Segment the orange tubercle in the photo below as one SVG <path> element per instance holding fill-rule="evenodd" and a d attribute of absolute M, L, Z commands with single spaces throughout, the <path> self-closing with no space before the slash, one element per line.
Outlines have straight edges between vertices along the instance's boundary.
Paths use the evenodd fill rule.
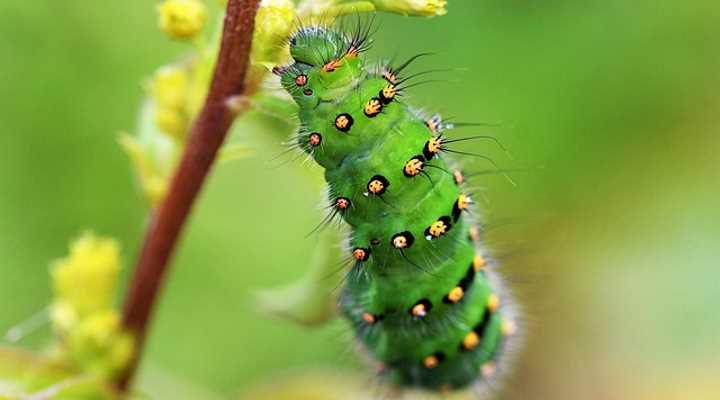
<path fill-rule="evenodd" d="M 464 296 L 464 291 L 462 287 L 458 286 L 449 291 L 447 299 L 453 303 L 456 303 L 460 301 Z"/>

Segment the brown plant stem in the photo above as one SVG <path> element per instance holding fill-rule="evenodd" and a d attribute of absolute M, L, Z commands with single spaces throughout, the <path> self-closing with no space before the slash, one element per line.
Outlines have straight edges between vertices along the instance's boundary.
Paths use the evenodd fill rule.
<path fill-rule="evenodd" d="M 172 254 L 194 202 L 198 195 L 237 112 L 228 107 L 229 99 L 244 94 L 245 86 L 244 82 L 248 67 L 258 0 L 229 0 L 227 8 L 219 53 L 211 85 L 204 105 L 193 125 L 182 157 L 170 185 L 166 196 L 154 214 L 149 225 L 142 248 L 125 300 L 122 319 L 124 327 L 136 337 L 136 349 L 132 362 L 119 376 L 116 382 L 120 391 L 127 391 L 138 365 L 153 309 L 163 282 Z"/>

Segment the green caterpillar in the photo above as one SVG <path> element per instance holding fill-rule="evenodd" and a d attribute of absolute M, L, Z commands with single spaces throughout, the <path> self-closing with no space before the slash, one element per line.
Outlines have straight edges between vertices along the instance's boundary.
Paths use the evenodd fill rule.
<path fill-rule="evenodd" d="M 340 307 L 369 355 L 378 362 L 380 375 L 398 386 L 442 391 L 463 388 L 494 379 L 510 338 L 516 330 L 510 301 L 492 270 L 492 265 L 478 245 L 478 231 L 467 212 L 471 205 L 470 198 L 461 192 L 464 179 L 459 170 L 451 171 L 443 153 L 452 152 L 442 132 L 453 127 L 436 116 L 421 118 L 399 99 L 407 85 L 400 73 L 415 57 L 399 67 L 383 66 L 369 69 L 362 54 L 369 46 L 369 27 L 360 25 L 351 33 L 320 25 L 299 28 L 289 41 L 293 64 L 273 69 L 284 87 L 298 105 L 301 124 L 295 145 L 309 154 L 324 168 L 332 207 L 330 219 L 339 213 L 352 230 L 349 240 L 352 265 L 340 298 Z"/>

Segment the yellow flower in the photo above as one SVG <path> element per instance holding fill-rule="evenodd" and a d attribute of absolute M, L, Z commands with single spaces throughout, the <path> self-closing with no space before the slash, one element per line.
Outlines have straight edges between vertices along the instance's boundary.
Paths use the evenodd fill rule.
<path fill-rule="evenodd" d="M 62 316 L 63 322 L 79 319 L 96 311 L 105 309 L 111 306 L 113 296 L 119 268 L 119 245 L 114 239 L 97 237 L 90 233 L 86 233 L 71 244 L 69 256 L 54 262 L 51 267 L 51 273 L 57 306 L 59 309 L 54 311 L 56 317 Z"/>
<path fill-rule="evenodd" d="M 49 307 L 49 313 L 53 326 L 57 332 L 64 333 L 69 331 L 78 324 L 79 318 L 76 308 L 72 304 L 67 301 L 57 300 Z"/>
<path fill-rule="evenodd" d="M 448 12 L 445 8 L 447 1 L 445 0 L 370 0 L 370 2 L 374 4 L 377 10 L 398 13 L 404 15 L 429 16 L 439 16 L 444 15 Z"/>
<path fill-rule="evenodd" d="M 206 6 L 198 0 L 166 0 L 158 6 L 158 24 L 160 29 L 170 37 L 176 39 L 187 39 L 196 36 L 203 28 L 205 24 L 207 16 Z"/>
<path fill-rule="evenodd" d="M 289 0 L 262 0 L 256 16 L 256 21 L 251 58 L 253 64 L 270 64 L 274 65 L 280 61 L 287 53 L 286 48 L 283 44 L 291 32 L 296 15 L 295 7 L 293 2 Z"/>
<path fill-rule="evenodd" d="M 190 86 L 190 74 L 187 68 L 175 65 L 168 65 L 160 68 L 156 71 L 149 86 L 149 91 L 155 102 L 155 123 L 160 130 L 174 138 L 181 141 L 185 139 L 189 123 L 188 109 Z"/>
<path fill-rule="evenodd" d="M 110 309 L 96 313 L 82 321 L 78 326 L 69 333 L 65 342 L 68 358 L 75 364 L 79 366 L 84 370 L 106 376 L 111 376 L 123 368 L 130 360 L 134 350 L 134 346 L 131 336 L 121 331 L 120 315 L 115 310 Z"/>
<path fill-rule="evenodd" d="M 51 268 L 55 299 L 50 308 L 50 317 L 60 340 L 60 356 L 84 371 L 106 376 L 110 376 L 123 368 L 131 359 L 134 349 L 134 342 L 131 336 L 122 330 L 119 312 L 114 309 L 112 301 L 119 268 L 119 245 L 114 239 L 98 237 L 90 233 L 85 233 L 71 244 L 70 253 L 67 257 L 54 262 Z"/>
<path fill-rule="evenodd" d="M 151 91 L 156 102 L 161 106 L 174 107 L 183 107 L 186 101 L 190 78 L 186 69 L 175 65 L 169 65 L 159 68 L 155 73 L 151 85 Z"/>
<path fill-rule="evenodd" d="M 156 110 L 155 122 L 160 130 L 179 140 L 184 140 L 186 135 L 188 126 L 187 121 L 184 115 L 180 110 L 170 107 L 163 107 L 159 106 Z"/>

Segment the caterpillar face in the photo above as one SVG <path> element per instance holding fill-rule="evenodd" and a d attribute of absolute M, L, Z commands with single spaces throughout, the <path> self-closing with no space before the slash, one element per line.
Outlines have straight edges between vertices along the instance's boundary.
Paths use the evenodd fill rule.
<path fill-rule="evenodd" d="M 289 40 L 291 56 L 296 62 L 313 66 L 323 65 L 333 59 L 335 55 L 343 51 L 346 41 L 341 33 L 321 26 L 310 26 L 299 29 Z"/>
<path fill-rule="evenodd" d="M 284 87 L 298 104 L 303 134 L 299 135 L 300 147 L 324 168 L 334 209 L 351 228 L 349 257 L 355 264 L 341 295 L 340 308 L 355 328 L 358 341 L 383 366 L 379 370 L 383 377 L 396 385 L 437 390 L 457 389 L 485 382 L 495 374 L 497 362 L 502 360 L 502 351 L 516 327 L 504 305 L 510 301 L 500 287 L 489 262 L 477 246 L 480 239 L 479 231 L 468 218 L 472 205 L 470 197 L 460 192 L 465 179 L 460 171 L 449 169 L 445 157 L 439 157 L 454 140 L 445 140 L 442 133 L 452 127 L 437 116 L 422 119 L 397 98 L 402 94 L 402 71 L 409 62 L 397 67 L 366 68 L 363 52 L 369 42 L 364 28 L 348 35 L 327 27 L 304 27 L 289 40 L 293 64 L 275 69 Z"/>

